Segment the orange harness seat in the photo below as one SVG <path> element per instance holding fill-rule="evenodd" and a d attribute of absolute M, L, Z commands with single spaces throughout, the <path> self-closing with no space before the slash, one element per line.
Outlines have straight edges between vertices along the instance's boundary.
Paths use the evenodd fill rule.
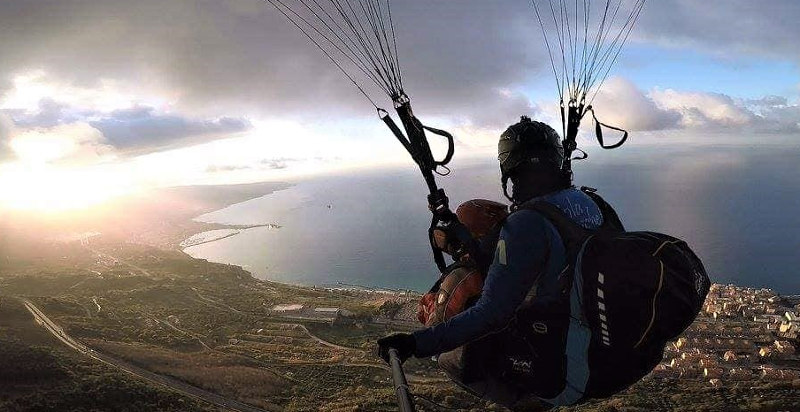
<path fill-rule="evenodd" d="M 433 288 L 419 300 L 417 316 L 419 321 L 427 327 L 433 326 L 444 321 L 462 312 L 477 301 L 480 296 L 486 274 L 480 270 L 471 258 L 467 255 L 448 269 L 436 283 Z M 463 203 L 456 209 L 456 214 L 460 222 L 467 228 L 474 239 L 481 240 L 497 234 L 503 222 L 508 215 L 508 209 L 506 205 L 485 199 L 474 199 Z M 451 249 L 445 232 L 437 229 L 433 232 L 436 246 L 445 252 L 450 253 Z"/>

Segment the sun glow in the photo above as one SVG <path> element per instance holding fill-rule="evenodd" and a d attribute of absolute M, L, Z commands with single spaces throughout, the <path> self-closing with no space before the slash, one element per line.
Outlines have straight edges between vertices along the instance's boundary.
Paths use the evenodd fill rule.
<path fill-rule="evenodd" d="M 408 160 L 391 139 L 375 139 L 374 136 L 386 136 L 386 132 L 376 121 L 330 122 L 311 125 L 292 120 L 252 118 L 249 130 L 198 142 L 192 146 L 162 147 L 134 146 L 140 153 L 123 146 L 119 147 L 93 124 L 96 119 L 112 115 L 115 110 L 142 107 L 169 107 L 170 93 L 164 92 L 151 96 L 144 90 L 129 90 L 110 80 L 101 80 L 91 88 L 83 88 L 58 81 L 43 71 L 31 71 L 11 77 L 11 86 L 0 95 L 0 208 L 34 212 L 46 214 L 86 210 L 90 213 L 115 198 L 162 187 L 191 185 L 245 183 L 269 180 L 282 181 L 358 167 L 383 166 Z M 144 140 L 156 141 L 157 135 Z M 170 135 L 163 138 L 169 144 Z"/>
<path fill-rule="evenodd" d="M 0 205 L 9 209 L 43 212 L 59 212 L 83 209 L 103 203 L 113 198 L 131 193 L 135 190 L 116 174 L 101 170 L 60 168 L 48 165 L 36 165 L 15 163 L 0 168 Z"/>

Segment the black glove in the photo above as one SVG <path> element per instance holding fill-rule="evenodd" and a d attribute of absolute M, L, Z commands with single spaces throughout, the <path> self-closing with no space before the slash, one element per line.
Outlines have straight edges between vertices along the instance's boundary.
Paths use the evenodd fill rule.
<path fill-rule="evenodd" d="M 416 342 L 413 335 L 404 333 L 398 333 L 381 338 L 377 341 L 378 349 L 378 355 L 388 363 L 389 363 L 389 349 L 393 348 L 397 350 L 401 363 L 403 362 L 413 355 L 416 349 Z"/>

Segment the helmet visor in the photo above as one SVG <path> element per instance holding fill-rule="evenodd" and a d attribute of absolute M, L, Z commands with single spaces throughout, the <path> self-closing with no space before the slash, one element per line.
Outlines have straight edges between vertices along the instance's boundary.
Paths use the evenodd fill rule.
<path fill-rule="evenodd" d="M 511 169 L 516 166 L 519 162 L 518 156 L 514 155 L 518 145 L 518 142 L 513 139 L 506 138 L 504 139 L 500 139 L 498 143 L 498 158 L 501 170 L 503 173 L 507 173 Z"/>

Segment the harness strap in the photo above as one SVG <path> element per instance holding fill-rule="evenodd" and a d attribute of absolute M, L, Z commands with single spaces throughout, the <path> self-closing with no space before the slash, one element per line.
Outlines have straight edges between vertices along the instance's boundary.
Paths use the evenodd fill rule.
<path fill-rule="evenodd" d="M 542 214 L 555 228 L 564 243 L 567 261 L 572 271 L 565 286 L 569 289 L 570 318 L 567 332 L 565 353 L 566 359 L 566 375 L 564 388 L 556 397 L 542 400 L 556 406 L 572 405 L 582 400 L 586 391 L 590 375 L 589 358 L 588 354 L 592 335 L 584 310 L 582 259 L 586 248 L 595 231 L 589 231 L 570 219 L 556 206 L 545 201 L 539 201 L 522 205 L 521 209 L 533 210 Z M 605 223 L 598 231 L 613 230 L 624 230 L 615 211 L 591 188 L 582 187 L 581 191 L 587 194 L 599 207 Z"/>
<path fill-rule="evenodd" d="M 587 111 L 591 112 L 594 120 L 596 124 L 595 131 L 598 142 L 603 149 L 614 149 L 619 147 L 626 142 L 629 136 L 628 131 L 618 127 L 608 125 L 599 121 L 596 115 L 592 106 L 588 106 Z M 623 133 L 623 137 L 616 143 L 611 145 L 605 145 L 603 137 L 602 127 L 604 127 L 613 130 L 618 131 Z"/>
<path fill-rule="evenodd" d="M 567 359 L 566 383 L 564 388 L 560 394 L 553 398 L 541 400 L 557 406 L 572 405 L 580 401 L 584 396 L 589 379 L 589 348 L 591 341 L 591 331 L 585 318 L 583 308 L 583 279 L 581 269 L 583 252 L 590 238 L 583 242 L 573 272 L 573 280 L 570 292 L 570 320 L 567 334 L 565 355 Z"/>

